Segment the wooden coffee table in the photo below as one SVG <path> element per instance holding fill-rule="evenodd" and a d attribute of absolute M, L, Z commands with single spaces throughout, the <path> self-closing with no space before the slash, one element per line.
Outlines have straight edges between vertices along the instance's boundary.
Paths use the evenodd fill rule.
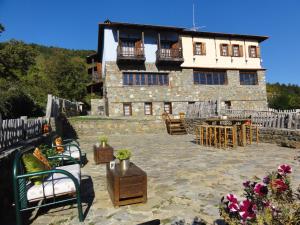
<path fill-rule="evenodd" d="M 141 169 L 133 163 L 131 163 L 130 166 L 126 172 L 122 172 L 119 164 L 115 164 L 115 169 L 110 169 L 108 163 L 106 167 L 107 175 L 107 188 L 111 199 L 114 206 L 119 206 L 137 203 L 142 203 L 147 201 L 147 174 Z"/>
<path fill-rule="evenodd" d="M 113 152 L 113 148 L 109 145 L 108 144 L 104 147 L 101 146 L 101 145 L 98 147 L 94 145 L 94 158 L 95 164 L 108 163 L 114 159 Z"/>

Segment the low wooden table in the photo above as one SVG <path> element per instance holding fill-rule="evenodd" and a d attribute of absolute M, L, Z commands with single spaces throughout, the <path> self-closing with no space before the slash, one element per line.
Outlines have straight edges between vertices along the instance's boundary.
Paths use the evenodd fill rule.
<path fill-rule="evenodd" d="M 115 169 L 110 169 L 108 163 L 106 167 L 107 175 L 107 188 L 111 199 L 114 206 L 119 206 L 137 203 L 142 203 L 147 201 L 147 174 L 141 169 L 133 163 L 131 163 L 130 166 L 126 172 L 122 172 L 119 164 L 115 164 Z"/>
<path fill-rule="evenodd" d="M 113 148 L 109 145 L 108 144 L 104 147 L 101 146 L 101 145 L 98 147 L 94 145 L 94 160 L 96 164 L 107 163 L 113 160 L 114 160 L 113 152 Z"/>

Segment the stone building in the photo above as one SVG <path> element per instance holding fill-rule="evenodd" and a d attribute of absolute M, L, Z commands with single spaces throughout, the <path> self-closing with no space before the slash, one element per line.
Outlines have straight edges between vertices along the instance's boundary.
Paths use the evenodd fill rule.
<path fill-rule="evenodd" d="M 97 90 L 101 90 L 105 114 L 111 117 L 120 117 L 124 116 L 143 117 L 160 116 L 164 111 L 175 114 L 186 111 L 188 104 L 193 104 L 200 101 L 221 100 L 224 105 L 239 109 L 267 109 L 265 70 L 261 64 L 260 43 L 268 38 L 263 36 L 217 33 L 188 30 L 184 28 L 137 24 L 119 23 L 106 21 L 99 24 L 98 45 L 97 54 L 86 57 L 92 65 L 89 71 L 96 79 L 91 88 Z"/>

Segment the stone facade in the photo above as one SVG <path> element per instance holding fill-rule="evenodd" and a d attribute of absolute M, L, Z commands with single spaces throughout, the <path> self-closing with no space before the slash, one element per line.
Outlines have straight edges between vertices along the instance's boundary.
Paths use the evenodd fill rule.
<path fill-rule="evenodd" d="M 98 116 L 105 115 L 105 103 L 104 99 L 91 99 L 91 113 L 89 113 L 93 116 Z"/>
<path fill-rule="evenodd" d="M 240 85 L 239 74 L 239 70 L 226 70 L 228 84 L 224 85 L 198 85 L 193 83 L 193 69 L 189 68 L 183 68 L 177 67 L 165 69 L 158 68 L 155 63 L 145 63 L 145 66 L 141 68 L 136 67 L 130 68 L 121 68 L 114 62 L 106 62 L 105 69 L 106 76 L 104 85 L 105 89 L 105 96 L 108 104 L 107 113 L 110 117 L 116 117 L 123 116 L 123 103 L 132 103 L 132 117 L 151 117 L 144 115 L 144 102 L 152 102 L 153 113 L 152 117 L 158 117 L 163 113 L 164 107 L 164 102 L 171 102 L 173 115 L 181 112 L 185 112 L 189 102 L 193 102 L 213 100 L 230 101 L 233 108 L 244 109 L 267 109 L 267 103 L 265 77 L 265 70 L 257 70 L 258 78 L 258 85 Z M 135 72 L 165 72 L 169 74 L 169 86 L 124 86 L 122 76 L 125 71 Z"/>

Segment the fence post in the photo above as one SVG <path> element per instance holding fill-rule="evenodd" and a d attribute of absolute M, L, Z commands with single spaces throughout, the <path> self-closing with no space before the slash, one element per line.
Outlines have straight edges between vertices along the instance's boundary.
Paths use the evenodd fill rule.
<path fill-rule="evenodd" d="M 52 99 L 53 99 L 51 94 L 48 94 L 47 104 L 46 111 L 46 117 L 49 118 L 51 117 L 52 107 Z"/>
<path fill-rule="evenodd" d="M 22 131 L 23 129 L 23 135 L 22 135 L 25 141 L 27 138 L 27 116 L 21 116 L 20 118 L 22 122 L 23 127 Z"/>

